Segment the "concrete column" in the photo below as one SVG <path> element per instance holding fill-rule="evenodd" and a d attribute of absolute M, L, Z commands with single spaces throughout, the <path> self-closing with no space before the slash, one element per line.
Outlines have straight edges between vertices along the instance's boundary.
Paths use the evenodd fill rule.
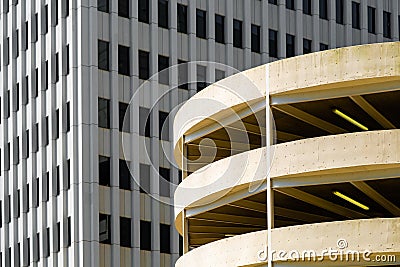
<path fill-rule="evenodd" d="M 208 36 L 207 43 L 207 60 L 210 62 L 215 62 L 215 1 L 213 0 L 207 0 L 207 22 L 208 20 L 207 27 Z M 215 80 L 215 65 L 211 63 L 212 64 L 207 64 L 206 77 L 207 82 L 212 84 Z"/>
<path fill-rule="evenodd" d="M 281 59 L 286 57 L 286 31 L 287 33 L 286 24 L 286 1 L 284 0 L 278 0 L 278 14 L 279 12 L 278 19 L 278 58 Z"/>
<path fill-rule="evenodd" d="M 377 5 L 376 12 L 376 28 L 377 42 L 383 42 L 383 1 L 377 1 L 376 4 Z"/>
<path fill-rule="evenodd" d="M 336 24 L 336 1 L 328 1 L 328 5 L 329 5 L 328 9 L 329 15 L 329 40 L 330 46 L 331 48 L 335 48 L 337 47 L 336 40 L 337 39 L 336 34 L 336 29 L 337 25 Z"/>
<path fill-rule="evenodd" d="M 189 62 L 193 62 L 196 61 L 197 57 L 196 42 L 197 42 L 196 31 L 196 19 L 189 19 L 188 22 L 189 47 L 188 50 L 188 58 Z M 192 63 L 190 63 L 188 67 L 188 81 L 192 82 L 193 80 L 194 82 L 197 78 L 197 69 L 196 64 Z M 196 1 L 189 1 L 188 4 L 188 17 L 191 18 L 196 18 Z M 197 91 L 196 89 L 196 85 L 195 83 L 191 83 L 189 86 L 189 97 L 193 96 Z"/>
<path fill-rule="evenodd" d="M 351 46 L 352 42 L 353 42 L 352 33 L 352 1 L 344 1 L 344 9 L 345 17 L 344 15 L 345 34 L 345 46 Z"/>
<path fill-rule="evenodd" d="M 262 35 L 261 42 L 261 47 L 262 63 L 266 63 L 269 62 L 269 19 L 268 12 L 269 6 L 268 1 L 262 1 L 261 4 L 260 16 L 261 18 L 261 37 Z"/>
<path fill-rule="evenodd" d="M 297 38 L 295 45 L 295 55 L 299 55 L 303 54 L 303 15 L 303 8 L 302 3 L 301 1 L 297 1 L 296 4 L 296 40 Z"/>
<path fill-rule="evenodd" d="M 399 2 L 398 0 L 394 0 L 393 3 L 392 9 L 393 9 L 391 18 L 392 30 L 392 37 L 393 41 L 399 41 Z"/>
<path fill-rule="evenodd" d="M 226 44 L 225 53 L 226 53 L 225 57 L 226 61 L 226 65 L 233 67 L 233 9 L 232 0 L 225 0 L 225 9 L 226 7 L 225 16 L 225 32 Z M 226 76 L 228 76 L 232 74 L 232 70 L 233 69 L 229 68 L 226 71 Z"/>
<path fill-rule="evenodd" d="M 367 44 L 368 42 L 368 5 L 367 1 L 361 1 L 360 6 L 361 29 L 361 44 Z"/>
<path fill-rule="evenodd" d="M 247 1 L 242 1 L 243 9 L 243 50 L 244 48 L 243 55 L 243 63 L 244 69 L 248 69 L 251 68 L 251 3 L 245 2 Z"/>
<path fill-rule="evenodd" d="M 315 0 L 313 1 L 312 2 L 312 19 L 313 23 L 312 36 L 313 41 L 312 42 L 312 51 L 315 52 L 320 50 L 320 31 L 319 24 L 320 26 L 319 9 L 319 0 Z"/>

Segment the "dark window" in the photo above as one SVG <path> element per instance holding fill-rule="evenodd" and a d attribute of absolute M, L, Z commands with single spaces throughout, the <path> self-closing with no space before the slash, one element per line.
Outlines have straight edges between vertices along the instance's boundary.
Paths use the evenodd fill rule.
<path fill-rule="evenodd" d="M 19 137 L 15 137 L 17 138 L 14 138 L 13 145 L 13 163 L 15 164 L 19 164 Z"/>
<path fill-rule="evenodd" d="M 51 21 L 53 27 L 54 26 L 58 25 L 58 1 L 54 1 L 52 6 L 50 7 L 52 8 L 51 13 L 52 17 Z"/>
<path fill-rule="evenodd" d="M 26 245 L 25 252 L 26 250 L 26 262 L 25 262 L 26 264 L 24 265 L 29 266 L 30 262 L 30 238 L 27 238 L 25 243 Z"/>
<path fill-rule="evenodd" d="M 309 15 L 313 14 L 312 13 L 312 1 L 310 0 L 303 0 L 303 13 Z"/>
<path fill-rule="evenodd" d="M 188 66 L 187 62 L 182 60 L 178 60 L 178 87 L 182 89 L 186 89 L 187 91 L 189 83 L 188 82 Z"/>
<path fill-rule="evenodd" d="M 20 191 L 18 188 L 15 198 L 15 206 L 16 204 L 15 211 L 16 217 L 19 218 L 20 216 Z"/>
<path fill-rule="evenodd" d="M 206 38 L 206 11 L 198 9 L 196 9 L 196 36 L 200 38 Z"/>
<path fill-rule="evenodd" d="M 98 42 L 98 67 L 99 69 L 108 71 L 109 69 L 109 42 L 108 42 L 100 40 Z"/>
<path fill-rule="evenodd" d="M 56 228 L 54 232 L 55 232 L 54 235 L 55 242 L 54 243 L 54 248 L 55 252 L 59 252 L 60 250 L 60 239 L 61 235 L 60 232 L 61 234 L 60 230 L 61 232 L 60 226 L 60 222 L 57 222 L 56 227 L 54 228 Z"/>
<path fill-rule="evenodd" d="M 62 17 L 68 17 L 69 15 L 69 4 L 70 6 L 69 1 L 71 0 L 66 0 L 61 3 L 65 4 L 63 5 L 63 9 L 64 13 L 63 11 L 64 16 Z"/>
<path fill-rule="evenodd" d="M 292 0 L 286 0 L 286 8 L 288 9 L 295 10 L 295 4 L 294 2 L 296 1 Z"/>
<path fill-rule="evenodd" d="M 63 75 L 68 75 L 70 70 L 69 57 L 69 45 L 65 45 L 63 48 L 63 65 L 62 72 L 63 70 Z"/>
<path fill-rule="evenodd" d="M 355 29 L 360 29 L 360 4 L 356 2 L 353 1 L 352 4 L 352 27 Z"/>
<path fill-rule="evenodd" d="M 38 14 L 36 13 L 33 18 L 32 24 L 32 28 L 31 33 L 32 42 L 37 42 L 38 38 Z"/>
<path fill-rule="evenodd" d="M 130 75 L 130 48 L 125 46 L 119 45 L 118 48 L 118 70 L 119 74 L 125 75 L 128 76 Z"/>
<path fill-rule="evenodd" d="M 311 47 L 312 41 L 308 39 L 303 39 L 303 54 L 307 54 L 312 52 L 312 48 Z"/>
<path fill-rule="evenodd" d="M 42 180 L 42 190 L 43 188 L 42 196 L 42 200 L 44 201 L 48 201 L 49 199 L 49 192 L 50 194 L 49 185 L 50 185 L 49 178 L 49 172 L 45 172 L 47 173 L 44 173 L 44 176 Z"/>
<path fill-rule="evenodd" d="M 59 120 L 59 110 L 58 108 L 55 112 L 53 122 L 53 135 L 55 139 L 58 139 L 59 137 L 59 123 L 60 125 Z"/>
<path fill-rule="evenodd" d="M 383 36 L 386 38 L 391 38 L 391 13 L 384 11 L 383 14 Z"/>
<path fill-rule="evenodd" d="M 132 180 L 129 168 L 128 167 L 129 162 L 120 159 L 119 162 L 119 187 L 120 189 L 131 190 L 131 180 Z"/>
<path fill-rule="evenodd" d="M 55 61 L 54 62 L 54 82 L 57 83 L 59 81 L 60 77 L 59 78 L 60 70 L 60 65 L 59 67 L 60 63 L 59 57 L 58 55 L 60 54 L 56 53 L 54 57 Z"/>
<path fill-rule="evenodd" d="M 169 65 L 169 57 L 168 57 L 160 55 L 158 57 L 158 63 L 159 79 L 159 83 L 167 85 L 169 84 L 169 69 L 168 71 Z"/>
<path fill-rule="evenodd" d="M 71 245 L 71 217 L 68 217 L 67 220 L 67 230 L 66 243 L 66 247 L 70 247 Z"/>
<path fill-rule="evenodd" d="M 169 139 L 169 121 L 168 119 L 169 113 L 161 111 L 159 111 L 159 136 L 160 140 L 164 140 L 168 141 Z"/>
<path fill-rule="evenodd" d="M 17 84 L 19 83 L 15 84 L 13 92 L 13 111 L 18 111 L 19 109 L 19 84 Z"/>
<path fill-rule="evenodd" d="M 111 244 L 111 216 L 109 215 L 103 214 L 99 214 L 99 242 L 102 243 L 107 244 Z"/>
<path fill-rule="evenodd" d="M 98 126 L 102 128 L 110 128 L 110 104 L 108 99 L 98 98 Z"/>
<path fill-rule="evenodd" d="M 140 223 L 140 249 L 143 250 L 151 251 L 151 222 L 141 220 Z"/>
<path fill-rule="evenodd" d="M 42 34 L 47 34 L 48 30 L 48 5 L 46 5 L 43 7 L 42 14 Z"/>
<path fill-rule="evenodd" d="M 252 52 L 260 53 L 261 38 L 260 37 L 260 26 L 252 24 L 251 27 L 251 48 Z"/>
<path fill-rule="evenodd" d="M 123 247 L 131 247 L 131 220 L 130 218 L 120 217 L 120 246 Z"/>
<path fill-rule="evenodd" d="M 159 27 L 166 28 L 167 30 L 169 25 L 168 16 L 168 1 L 166 0 L 158 0 L 158 23 Z"/>
<path fill-rule="evenodd" d="M 22 149 L 22 157 L 25 159 L 29 157 L 29 130 L 26 130 L 23 135 L 22 144 L 23 144 Z"/>
<path fill-rule="evenodd" d="M 54 181 L 53 185 L 55 185 L 55 188 L 53 186 L 54 191 L 55 190 L 55 194 L 57 197 L 60 193 L 60 170 L 59 166 L 56 166 L 55 170 L 55 174 L 53 174 L 53 181 Z"/>
<path fill-rule="evenodd" d="M 7 143 L 5 149 L 4 168 L 6 171 L 10 170 L 10 143 Z"/>
<path fill-rule="evenodd" d="M 28 48 L 28 44 L 29 40 L 28 39 L 28 21 L 26 21 L 23 29 L 23 33 L 24 37 L 22 38 L 24 39 L 23 43 L 24 45 L 23 50 L 27 50 Z"/>
<path fill-rule="evenodd" d="M 38 233 L 36 233 L 36 236 L 34 238 L 34 246 L 33 244 L 34 251 L 34 255 L 33 260 L 34 262 L 38 262 L 40 259 L 40 234 Z"/>
<path fill-rule="evenodd" d="M 268 0 L 268 3 L 272 4 L 277 5 L 277 0 Z"/>
<path fill-rule="evenodd" d="M 140 192 L 145 193 L 151 192 L 150 191 L 150 165 L 142 164 L 140 164 L 140 168 L 139 172 L 140 178 Z"/>
<path fill-rule="evenodd" d="M 139 107 L 139 133 L 141 136 L 150 137 L 150 118 L 149 109 L 141 107 Z"/>
<path fill-rule="evenodd" d="M 66 105 L 66 117 L 65 121 L 66 127 L 66 132 L 69 132 L 70 130 L 70 102 L 67 102 Z"/>
<path fill-rule="evenodd" d="M 19 30 L 15 30 L 17 31 L 14 31 L 13 36 L 13 58 L 17 58 L 19 55 Z"/>
<path fill-rule="evenodd" d="M 242 21 L 241 21 L 234 19 L 233 22 L 233 46 L 238 48 L 242 48 Z"/>
<path fill-rule="evenodd" d="M 288 34 L 286 34 L 286 56 L 287 58 L 295 56 L 295 36 Z"/>
<path fill-rule="evenodd" d="M 29 82 L 29 77 L 27 76 L 25 76 L 25 78 L 22 83 L 22 103 L 23 105 L 27 105 L 29 100 L 28 93 L 29 95 L 29 90 L 28 86 Z"/>
<path fill-rule="evenodd" d="M 8 89 L 5 93 L 4 100 L 4 106 L 3 104 L 4 110 L 4 114 L 5 118 L 9 118 L 10 116 L 10 92 Z"/>
<path fill-rule="evenodd" d="M 124 132 L 129 132 L 130 128 L 130 116 L 129 111 L 128 109 L 129 105 L 125 103 L 119 102 L 119 131 Z"/>
<path fill-rule="evenodd" d="M 64 186 L 65 189 L 68 190 L 70 189 L 70 172 L 71 174 L 70 167 L 70 159 L 69 159 L 65 161 L 63 170 Z"/>
<path fill-rule="evenodd" d="M 159 178 L 159 185 L 160 195 L 162 196 L 169 197 L 170 195 L 170 169 L 161 167 L 159 169 L 160 180 Z"/>
<path fill-rule="evenodd" d="M 328 17 L 328 5 L 327 0 L 319 0 L 319 13 L 320 13 L 319 15 L 321 19 L 326 19 L 327 21 Z"/>
<path fill-rule="evenodd" d="M 44 76 L 43 82 L 43 86 L 46 91 L 48 88 L 49 78 L 48 80 L 49 74 L 48 60 L 46 60 L 43 64 L 42 72 L 42 76 Z"/>
<path fill-rule="evenodd" d="M 4 54 L 3 58 L 4 62 L 4 65 L 9 65 L 9 57 L 10 43 L 9 43 L 10 41 L 8 36 L 4 41 L 3 54 Z"/>
<path fill-rule="evenodd" d="M 39 126 L 37 122 L 36 124 L 33 124 L 32 131 L 32 150 L 33 152 L 37 152 L 39 147 L 38 134 L 39 136 L 39 128 L 38 130 Z"/>
<path fill-rule="evenodd" d="M 208 84 L 206 80 L 206 66 L 198 65 L 197 66 L 197 81 L 196 85 L 197 93 L 208 86 Z"/>
<path fill-rule="evenodd" d="M 149 77 L 150 70 L 149 69 L 149 52 L 139 50 L 139 78 L 145 80 L 147 80 Z"/>
<path fill-rule="evenodd" d="M 7 216 L 6 217 L 6 222 L 9 223 L 11 222 L 11 197 L 12 196 L 8 195 L 6 200 L 7 202 L 6 209 L 7 207 L 6 212 Z"/>
<path fill-rule="evenodd" d="M 278 46 L 277 31 L 269 29 L 269 56 L 277 58 L 278 56 Z"/>
<path fill-rule="evenodd" d="M 31 79 L 32 85 L 31 84 L 32 89 L 32 97 L 35 97 L 35 99 L 38 95 L 39 78 L 39 72 L 37 67 L 34 71 L 33 69 L 32 77 L 32 81 Z"/>
<path fill-rule="evenodd" d="M 188 18 L 187 10 L 187 6 L 180 4 L 178 4 L 177 7 L 177 27 L 177 31 L 183 33 L 187 33 L 187 27 L 188 21 L 187 16 Z"/>
<path fill-rule="evenodd" d="M 225 43 L 225 33 L 224 35 L 225 29 L 225 25 L 224 21 L 225 17 L 221 15 L 216 14 L 215 17 L 215 36 L 216 42 L 221 43 Z"/>
<path fill-rule="evenodd" d="M 323 43 L 320 43 L 320 51 L 328 50 L 328 45 Z"/>
<path fill-rule="evenodd" d="M 118 0 L 118 15 L 122 17 L 129 18 L 129 4 L 130 0 Z"/>
<path fill-rule="evenodd" d="M 138 20 L 141 22 L 145 23 L 149 23 L 149 0 L 139 0 L 138 3 Z"/>
<path fill-rule="evenodd" d="M 160 224 L 160 252 L 163 253 L 170 253 L 170 225 L 164 224 Z"/>
<path fill-rule="evenodd" d="M 33 192 L 34 195 L 33 202 L 34 200 L 33 207 L 38 207 L 40 202 L 40 197 L 39 199 L 40 195 L 39 193 L 40 187 L 40 182 L 39 178 L 36 178 L 35 180 L 35 184 L 34 188 L 31 189 L 35 190 Z"/>
<path fill-rule="evenodd" d="M 99 0 L 97 1 L 98 7 L 98 11 L 104 12 L 108 13 L 109 11 L 109 0 Z"/>
<path fill-rule="evenodd" d="M 344 4 L 343 0 L 336 0 L 336 22 L 340 24 L 343 24 L 344 22 Z"/>
<path fill-rule="evenodd" d="M 103 156 L 99 156 L 99 184 L 105 186 L 110 186 L 110 174 L 111 176 L 110 169 L 110 158 L 108 157 Z"/>
<path fill-rule="evenodd" d="M 46 117 L 43 119 L 42 128 L 42 140 L 43 146 L 47 146 L 49 143 L 49 130 L 48 121 L 48 117 Z"/>
<path fill-rule="evenodd" d="M 50 255 L 50 228 L 46 228 L 42 236 L 43 238 L 43 257 L 49 257 Z"/>
<path fill-rule="evenodd" d="M 376 33 L 376 15 L 376 9 L 372 7 L 368 6 L 368 32 L 374 34 Z"/>

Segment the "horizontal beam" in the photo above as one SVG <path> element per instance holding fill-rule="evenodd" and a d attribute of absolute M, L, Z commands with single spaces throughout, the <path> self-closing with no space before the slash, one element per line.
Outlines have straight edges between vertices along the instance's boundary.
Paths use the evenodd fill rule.
<path fill-rule="evenodd" d="M 188 134 L 185 134 L 185 143 L 189 143 L 195 140 L 207 135 L 235 122 L 241 119 L 265 109 L 265 104 L 266 106 L 265 100 L 261 100 L 250 107 L 247 107 L 218 121 L 219 122 L 212 123 L 198 130 Z"/>
<path fill-rule="evenodd" d="M 367 184 L 364 182 L 352 182 L 353 187 L 354 186 L 369 197 L 379 204 L 384 208 L 395 216 L 400 218 L 400 208 L 395 205 Z"/>
<path fill-rule="evenodd" d="M 273 106 L 273 108 L 288 115 L 298 119 L 309 124 L 321 129 L 332 134 L 338 134 L 347 132 L 347 131 L 335 125 L 325 121 L 319 118 L 301 110 L 292 106 L 288 105 L 280 105 L 278 106 Z"/>
<path fill-rule="evenodd" d="M 355 103 L 361 108 L 376 121 L 383 127 L 386 129 L 396 129 L 396 127 L 378 111 L 369 103 L 361 96 L 350 96 L 351 100 Z"/>
<path fill-rule="evenodd" d="M 208 212 L 195 216 L 197 217 L 192 217 L 189 219 L 194 220 L 205 221 L 214 222 L 229 223 L 241 225 L 254 226 L 265 227 L 266 225 L 266 218 L 261 218 L 251 217 L 236 215 L 217 213 L 212 212 Z"/>
<path fill-rule="evenodd" d="M 233 203 L 227 204 L 230 206 L 239 208 L 253 211 L 262 213 L 266 213 L 267 212 L 266 205 L 265 203 L 260 203 L 244 199 Z"/>
<path fill-rule="evenodd" d="M 323 216 L 314 214 L 300 211 L 293 210 L 281 207 L 275 207 L 274 210 L 274 215 L 286 218 L 293 219 L 305 222 L 318 222 L 331 220 L 333 219 L 325 216 Z"/>
<path fill-rule="evenodd" d="M 352 219 L 369 218 L 366 215 L 333 203 L 321 198 L 305 192 L 298 189 L 292 188 L 283 188 L 275 190 L 284 194 L 302 201 L 307 203 L 324 209 L 342 216 Z"/>

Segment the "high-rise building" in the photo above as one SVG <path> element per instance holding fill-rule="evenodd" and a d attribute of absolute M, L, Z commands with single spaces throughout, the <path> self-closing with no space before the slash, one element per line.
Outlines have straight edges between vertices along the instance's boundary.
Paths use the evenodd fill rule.
<path fill-rule="evenodd" d="M 173 188 L 166 183 L 159 183 L 159 174 L 176 185 L 179 181 L 179 171 L 167 158 L 173 158 L 160 150 L 172 151 L 171 134 L 163 134 L 158 131 L 164 123 L 166 133 L 171 132 L 169 113 L 174 107 L 211 83 L 229 75 L 230 71 L 206 62 L 217 62 L 242 70 L 275 60 L 311 52 L 356 44 L 395 40 L 399 39 L 398 0 L 349 1 L 217 0 L 136 0 L 5 0 L 0 2 L 1 102 L 0 256 L 1 266 L 173 266 L 180 253 L 179 238 L 174 226 L 173 208 L 166 204 L 173 194 Z M 183 71 L 190 81 L 200 81 L 180 85 L 174 95 L 164 99 L 154 109 L 153 104 L 161 93 L 179 81 L 178 72 L 172 71 L 164 76 L 152 76 L 170 65 L 201 60 Z M 141 84 L 150 77 L 149 90 L 142 90 L 140 98 L 129 110 L 128 103 Z M 122 152 L 121 141 L 128 132 L 134 132 L 130 137 L 130 152 Z M 130 125 L 123 125 L 122 121 L 128 109 L 130 117 Z M 160 196 L 162 203 L 142 192 L 147 191 Z M 151 148 L 150 157 L 145 156 L 143 142 Z M 140 181 L 142 190 L 132 178 Z"/>

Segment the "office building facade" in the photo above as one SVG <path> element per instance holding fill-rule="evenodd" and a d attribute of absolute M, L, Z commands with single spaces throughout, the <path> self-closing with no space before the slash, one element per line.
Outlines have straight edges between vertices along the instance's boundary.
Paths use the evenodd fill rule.
<path fill-rule="evenodd" d="M 211 83 L 231 74 L 230 70 L 206 62 L 218 62 L 239 70 L 247 69 L 271 61 L 310 52 L 356 44 L 395 40 L 399 39 L 398 0 L 370 1 L 314 1 L 203 0 L 199 1 L 153 0 L 62 0 L 5 0 L 0 3 L 1 114 L 0 245 L 1 264 L 5 266 L 173 266 L 180 254 L 179 238 L 174 226 L 173 208 L 169 205 L 174 188 L 158 182 L 160 175 L 175 185 L 179 183 L 179 170 L 167 159 L 172 157 L 172 129 L 169 114 L 172 109 Z M 170 66 L 191 61 L 201 61 L 183 71 L 192 83 L 179 85 L 178 71 L 171 71 L 163 78 L 152 75 Z M 178 86 L 174 93 L 154 107 L 157 98 L 172 85 Z M 124 151 L 120 145 L 124 136 L 130 136 L 130 149 Z M 138 90 L 146 79 L 150 79 L 150 90 Z M 132 96 L 139 91 L 140 99 L 128 108 Z M 129 109 L 130 124 L 124 127 L 122 121 Z M 165 135 L 159 133 L 160 125 L 166 125 Z M 159 197 L 162 201 L 149 197 L 146 190 Z M 147 158 L 144 143 L 152 149 Z M 150 118 L 150 122 L 145 126 L 145 118 Z"/>

